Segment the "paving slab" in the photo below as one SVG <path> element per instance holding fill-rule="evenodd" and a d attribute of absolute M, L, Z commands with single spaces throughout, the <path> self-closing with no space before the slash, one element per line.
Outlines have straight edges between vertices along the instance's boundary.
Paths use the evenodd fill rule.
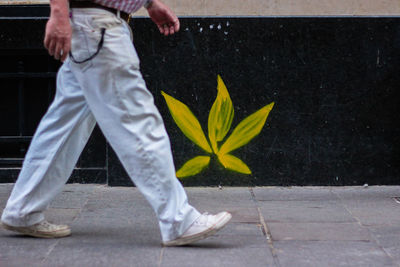
<path fill-rule="evenodd" d="M 64 187 L 62 191 L 55 199 L 51 204 L 50 207 L 55 208 L 64 208 L 69 209 L 67 208 L 79 209 L 83 207 L 86 203 L 89 197 L 96 189 L 104 186 L 90 185 L 74 184 L 70 184 Z"/>
<path fill-rule="evenodd" d="M 83 224 L 90 224 L 94 221 L 101 221 L 108 222 L 112 221 L 116 224 L 123 223 L 127 223 L 131 225 L 130 227 L 148 226 L 150 225 L 156 229 L 156 233 L 159 232 L 155 214 L 150 205 L 139 191 L 135 188 L 117 188 L 113 187 L 109 188 L 98 188 L 88 200 L 80 215 L 80 216 L 76 224 L 82 223 Z"/>
<path fill-rule="evenodd" d="M 274 243 L 280 266 L 285 267 L 293 267 L 291 266 L 302 267 L 317 266 L 322 267 L 327 266 L 331 267 L 340 266 L 358 266 L 362 267 L 369 266 L 373 267 L 380 266 L 398 266 L 375 242 L 353 241 L 278 241 Z"/>
<path fill-rule="evenodd" d="M 62 224 L 66 224 L 70 225 L 75 219 L 77 219 L 81 211 L 80 209 L 70 209 L 54 208 L 50 208 L 44 212 L 45 216 L 45 217 L 49 222 L 53 223 Z"/>
<path fill-rule="evenodd" d="M 265 221 L 269 222 L 354 222 L 356 221 L 352 216 L 339 201 L 325 201 L 317 200 L 315 201 L 272 201 L 258 202 L 263 216 Z"/>
<path fill-rule="evenodd" d="M 216 235 L 205 240 L 201 241 L 189 246 L 182 247 L 164 248 L 162 256 L 161 266 L 238 266 L 274 266 L 273 256 L 266 240 L 258 226 L 254 225 L 235 224 L 231 224 Z"/>
<path fill-rule="evenodd" d="M 97 225 L 111 228 L 115 226 L 125 225 L 129 228 L 137 228 L 139 225 L 149 227 L 158 234 L 159 232 L 155 214 L 150 205 L 136 188 L 98 187 L 89 198 L 85 206 L 81 211 L 79 218 L 76 221 L 73 226 Z"/>
<path fill-rule="evenodd" d="M 189 200 L 189 202 L 201 212 L 217 213 L 221 211 L 229 211 L 232 215 L 232 222 L 251 223 L 260 223 L 257 206 L 252 197 L 250 189 L 246 187 L 232 188 L 224 188 L 221 189 L 217 188 L 188 188 L 186 189 Z"/>
<path fill-rule="evenodd" d="M 46 256 L 58 242 L 54 239 L 41 239 L 26 237 L 20 235 L 14 234 L 11 232 L 0 229 L 0 266 L 4 267 L 13 266 L 41 266 Z"/>
<path fill-rule="evenodd" d="M 262 225 L 258 224 L 254 224 L 236 223 L 229 223 L 228 225 L 218 232 L 218 235 L 229 236 L 229 235 L 240 236 L 238 235 L 250 237 L 253 236 L 261 237 L 265 238 L 264 233 L 263 235 Z"/>
<path fill-rule="evenodd" d="M 144 197 L 137 188 L 133 187 L 112 187 L 102 186 L 96 188 L 92 195 L 88 200 L 85 206 L 87 208 L 95 208 L 93 209 L 102 208 L 122 208 L 141 207 L 150 208 L 150 206 Z"/>
<path fill-rule="evenodd" d="M 113 266 L 120 267 L 129 266 L 147 266 L 151 267 L 158 266 L 160 254 L 159 249 L 148 249 L 133 245 L 134 244 L 122 244 L 118 246 L 114 244 L 109 245 L 100 243 L 94 243 L 81 245 L 77 245 L 73 244 L 59 244 L 56 250 L 52 252 L 51 257 L 47 259 L 42 265 L 51 267 L 56 266 L 75 266 L 73 267 L 92 266 L 106 267 Z"/>
<path fill-rule="evenodd" d="M 137 189 L 129 188 L 110 188 L 100 187 L 95 189 L 81 212 L 79 216 L 71 225 L 73 235 L 69 238 L 62 239 L 45 260 L 45 266 L 156 266 L 159 264 L 161 249 L 162 250 L 160 233 L 154 212 Z"/>
<path fill-rule="evenodd" d="M 355 200 L 370 199 L 374 199 L 388 197 L 393 197 L 397 196 L 400 197 L 400 186 L 370 186 L 366 187 L 360 186 L 353 186 L 351 187 L 330 187 L 331 192 L 336 195 L 342 199 L 351 199 Z"/>
<path fill-rule="evenodd" d="M 340 190 L 335 190 L 334 193 L 338 195 L 346 209 L 362 224 L 366 226 L 396 225 L 400 225 L 400 203 L 396 202 L 393 197 L 400 193 L 398 191 L 400 187 L 390 188 L 386 189 L 381 187 L 371 188 L 364 190 L 357 190 L 357 188 L 351 188 Z"/>
<path fill-rule="evenodd" d="M 206 188 L 200 187 L 198 188 L 186 188 L 187 193 L 189 200 L 189 202 L 200 209 L 205 208 L 209 208 L 213 206 L 222 207 L 251 207 L 255 206 L 253 198 L 249 187 L 223 187 L 222 189 L 216 188 Z"/>
<path fill-rule="evenodd" d="M 0 184 L 0 212 L 2 213 L 3 210 L 5 206 L 10 194 L 13 187 L 13 184 Z"/>
<path fill-rule="evenodd" d="M 358 223 L 327 223 L 323 222 L 315 223 L 311 222 L 303 223 L 288 223 L 282 222 L 280 223 L 268 223 L 268 228 L 274 241 L 285 240 L 307 240 L 311 241 L 330 240 L 339 240 L 368 241 L 372 239 L 368 229 L 359 225 Z"/>
<path fill-rule="evenodd" d="M 113 220 L 108 220 L 100 219 L 98 222 L 94 221 L 89 222 L 84 220 L 77 222 L 73 225 L 73 236 L 60 240 L 45 260 L 46 266 L 158 266 L 161 250 L 159 230 L 155 227 L 137 227 L 136 225 L 121 221 L 117 219 Z"/>
<path fill-rule="evenodd" d="M 306 201 L 317 201 L 338 200 L 338 196 L 331 192 L 331 187 L 255 187 L 253 190 L 256 201 L 299 201 L 297 200 Z"/>
<path fill-rule="evenodd" d="M 238 222 L 241 223 L 260 223 L 260 219 L 258 211 L 259 210 L 255 207 L 242 208 L 238 207 L 220 207 L 216 208 L 209 208 L 207 209 L 209 212 L 214 214 L 223 210 L 229 212 L 233 215 L 232 216 L 231 222 L 234 223 Z"/>
<path fill-rule="evenodd" d="M 231 247 L 232 240 L 226 240 L 230 242 L 225 246 L 220 243 L 217 247 L 211 243 L 203 243 L 194 247 L 187 247 L 166 249 L 163 256 L 161 266 L 172 266 L 170 267 L 181 266 L 194 267 L 213 266 L 217 267 L 222 266 L 236 266 L 240 267 L 247 266 L 255 266 L 253 267 L 262 266 L 273 266 L 273 259 L 267 247 L 263 248 L 245 248 L 243 244 L 240 244 L 240 247 Z M 209 240 L 215 242 L 216 238 L 214 237 Z"/>
<path fill-rule="evenodd" d="M 400 225 L 388 225 L 384 226 L 374 227 L 369 227 L 369 229 L 372 234 L 372 235 L 379 245 L 397 262 L 400 263 Z"/>

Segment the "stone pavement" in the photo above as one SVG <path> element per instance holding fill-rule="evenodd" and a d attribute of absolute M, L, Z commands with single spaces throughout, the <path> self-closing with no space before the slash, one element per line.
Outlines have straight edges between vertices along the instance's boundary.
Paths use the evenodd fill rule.
<path fill-rule="evenodd" d="M 71 225 L 73 232 L 71 237 L 60 239 L 39 239 L 20 236 L 4 230 L 0 229 L 0 266 L 216 266 L 389 266 L 400 266 L 400 197 L 400 186 L 352 187 L 305 187 L 207 188 L 186 188 L 191 203 L 201 211 L 215 212 L 228 209 L 233 215 L 232 222 L 215 236 L 186 247 L 163 248 L 160 244 L 160 235 L 155 217 L 149 205 L 136 188 L 116 187 L 109 187 L 102 185 L 79 185 L 73 184 L 66 186 L 47 212 L 47 217 L 50 221 L 67 223 Z M 0 210 L 2 210 L 12 187 L 12 184 L 0 184 Z"/>

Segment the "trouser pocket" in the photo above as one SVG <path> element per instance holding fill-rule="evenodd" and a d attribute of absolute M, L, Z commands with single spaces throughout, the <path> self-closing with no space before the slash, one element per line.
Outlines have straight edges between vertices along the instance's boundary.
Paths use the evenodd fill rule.
<path fill-rule="evenodd" d="M 72 36 L 70 58 L 73 63 L 79 65 L 80 70 L 84 72 L 93 65 L 92 59 L 95 58 L 102 48 L 105 36 L 105 32 L 110 29 L 115 30 L 116 27 L 122 25 L 122 20 L 119 18 L 112 14 L 103 14 L 99 15 L 91 15 L 74 17 L 72 23 L 73 32 Z"/>
<path fill-rule="evenodd" d="M 84 72 L 93 65 L 92 58 L 95 53 L 96 53 L 97 47 L 95 43 L 93 38 L 89 38 L 88 33 L 80 27 L 73 27 L 70 56 L 72 61 L 75 64 L 79 65 L 80 71 Z M 97 41 L 100 42 L 100 39 Z"/>

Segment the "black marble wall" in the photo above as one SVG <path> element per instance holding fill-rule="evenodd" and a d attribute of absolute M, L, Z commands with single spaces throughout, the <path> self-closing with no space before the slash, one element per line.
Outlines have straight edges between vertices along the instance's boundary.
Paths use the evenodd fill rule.
<path fill-rule="evenodd" d="M 177 169 L 193 157 L 207 154 L 184 135 L 173 120 L 161 92 L 163 91 L 186 104 L 198 119 L 206 135 L 208 116 L 217 94 L 217 75 L 221 76 L 225 83 L 233 103 L 235 113 L 230 133 L 246 117 L 271 102 L 275 104 L 260 134 L 244 146 L 231 153 L 247 164 L 253 174 L 247 175 L 227 170 L 219 163 L 215 155 L 211 155 L 210 165 L 198 174 L 181 180 L 184 185 L 340 185 L 381 184 L 400 184 L 399 165 L 399 110 L 400 94 L 397 88 L 400 81 L 400 19 L 371 17 L 353 18 L 310 17 L 306 18 L 291 17 L 285 18 L 219 18 L 181 18 L 181 32 L 172 37 L 162 37 L 149 19 L 137 18 L 131 21 L 134 37 L 134 42 L 140 56 L 143 75 L 163 116 L 167 130 L 170 135 L 173 153 Z M 107 145 L 101 133 L 96 130 L 79 162 L 71 181 L 107 183 L 111 185 L 132 185 L 111 147 Z M 0 16 L 4 16 L 0 21 L 0 56 L 4 58 L 9 52 L 28 54 L 42 50 L 42 39 L 46 17 L 28 18 L 7 18 L 0 7 Z M 15 180 L 8 174 L 10 168 L 0 168 L 0 182 Z M 3 88 L 3 99 L 12 97 L 11 88 Z M 7 112 L 5 108 L 0 107 L 0 112 Z M 8 127 L 4 121 L 2 127 Z M 0 76 L 2 83 L 5 78 Z"/>

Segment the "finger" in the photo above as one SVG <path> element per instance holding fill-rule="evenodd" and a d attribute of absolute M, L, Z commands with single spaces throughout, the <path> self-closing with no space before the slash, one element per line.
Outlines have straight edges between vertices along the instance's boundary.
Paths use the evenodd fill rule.
<path fill-rule="evenodd" d="M 169 32 L 171 35 L 175 33 L 174 31 L 174 27 L 172 24 L 169 28 Z"/>
<path fill-rule="evenodd" d="M 180 28 L 180 22 L 178 18 L 174 21 L 174 28 L 175 32 L 178 32 Z"/>
<path fill-rule="evenodd" d="M 54 53 L 54 58 L 58 60 L 60 59 L 61 55 L 62 47 L 63 47 L 62 43 L 58 42 L 56 45 Z"/>
<path fill-rule="evenodd" d="M 57 42 L 54 40 L 50 40 L 49 46 L 48 47 L 48 51 L 51 56 L 53 56 L 55 52 L 56 44 Z"/>
<path fill-rule="evenodd" d="M 167 36 L 169 35 L 169 29 L 168 25 L 164 24 L 164 35 Z"/>
<path fill-rule="evenodd" d="M 161 25 L 157 25 L 159 30 L 161 34 L 164 34 L 164 27 Z"/>
<path fill-rule="evenodd" d="M 51 37 L 50 39 L 50 37 L 48 32 L 48 28 L 46 24 L 45 36 L 44 41 L 44 46 L 47 50 L 48 49 Z"/>
<path fill-rule="evenodd" d="M 49 37 L 47 33 L 46 34 L 44 40 L 43 44 L 44 42 L 44 46 L 48 51 L 49 43 Z"/>
<path fill-rule="evenodd" d="M 61 57 L 61 61 L 64 62 L 68 55 L 71 48 L 71 44 L 69 40 L 68 42 L 66 42 L 62 51 L 63 51 L 63 53 Z"/>

